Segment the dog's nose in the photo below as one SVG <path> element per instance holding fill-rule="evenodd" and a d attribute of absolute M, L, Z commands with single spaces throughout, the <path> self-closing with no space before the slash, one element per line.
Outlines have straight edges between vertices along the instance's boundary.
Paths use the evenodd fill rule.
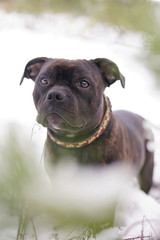
<path fill-rule="evenodd" d="M 55 90 L 51 91 L 50 91 L 47 96 L 47 101 L 64 101 L 65 97 L 65 93 L 61 91 Z"/>

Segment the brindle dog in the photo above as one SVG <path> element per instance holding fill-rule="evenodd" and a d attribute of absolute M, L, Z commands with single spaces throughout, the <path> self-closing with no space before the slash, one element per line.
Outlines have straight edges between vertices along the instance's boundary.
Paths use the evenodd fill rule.
<path fill-rule="evenodd" d="M 37 121 L 48 129 L 47 139 L 45 145 L 45 161 L 51 164 L 63 158 L 73 157 L 83 164 L 109 164 L 117 161 L 121 161 L 134 167 L 139 178 L 141 187 L 147 193 L 152 185 L 153 165 L 153 152 L 149 152 L 146 146 L 148 140 L 146 131 L 144 127 L 145 120 L 139 115 L 126 111 L 111 111 L 110 101 L 104 97 L 104 90 L 119 79 L 123 88 L 125 85 L 125 78 L 120 72 L 116 64 L 107 59 L 101 58 L 93 60 L 75 60 L 55 59 L 42 57 L 36 58 L 28 62 L 25 68 L 21 83 L 24 78 L 32 79 L 35 83 L 33 95 L 34 102 L 38 113 Z"/>

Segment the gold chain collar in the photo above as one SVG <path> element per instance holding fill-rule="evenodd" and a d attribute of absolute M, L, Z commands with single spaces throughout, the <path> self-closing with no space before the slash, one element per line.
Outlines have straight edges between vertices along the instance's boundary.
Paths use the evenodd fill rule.
<path fill-rule="evenodd" d="M 107 126 L 109 122 L 111 114 L 111 107 L 112 109 L 111 103 L 108 97 L 104 96 L 107 108 L 106 107 L 106 111 L 102 121 L 98 129 L 93 135 L 88 138 L 84 140 L 79 142 L 69 143 L 64 142 L 60 141 L 53 136 L 49 130 L 48 131 L 48 135 L 52 141 L 58 145 L 63 147 L 66 148 L 80 148 L 90 144 L 91 143 L 96 139 L 103 133 Z"/>

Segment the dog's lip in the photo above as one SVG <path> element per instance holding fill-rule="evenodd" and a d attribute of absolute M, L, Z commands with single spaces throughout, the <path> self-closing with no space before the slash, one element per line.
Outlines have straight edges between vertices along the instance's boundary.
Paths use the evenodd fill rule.
<path fill-rule="evenodd" d="M 56 114 L 58 116 L 62 119 L 63 119 L 63 121 L 67 123 L 73 130 L 78 130 L 83 128 L 84 127 L 84 123 L 83 122 L 77 125 L 72 124 L 65 118 L 59 113 L 58 113 L 54 111 L 54 112 L 49 113 L 43 118 L 42 125 L 44 125 L 45 127 L 46 123 L 45 125 L 47 118 L 51 115 Z M 53 128 L 56 130 L 61 130 L 60 126 L 59 128 L 56 124 L 54 125 L 53 123 Z"/>

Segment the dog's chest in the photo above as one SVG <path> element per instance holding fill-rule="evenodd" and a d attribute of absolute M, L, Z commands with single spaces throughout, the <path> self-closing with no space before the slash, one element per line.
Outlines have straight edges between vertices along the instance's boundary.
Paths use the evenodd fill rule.
<path fill-rule="evenodd" d="M 73 159 L 79 163 L 82 164 L 90 164 L 94 165 L 99 164 L 106 164 L 116 160 L 120 158 L 118 157 L 124 154 L 122 153 L 121 152 L 122 148 L 121 148 L 120 144 L 117 143 L 118 139 L 116 141 L 115 136 L 112 140 L 111 138 L 106 138 L 105 132 L 102 136 L 90 144 L 84 147 L 78 148 L 69 149 L 59 146 L 55 143 L 49 141 L 49 138 L 46 144 L 46 153 L 47 157 L 46 157 L 50 163 L 57 163 L 62 160 L 63 161 L 67 161 Z M 114 146 L 114 150 L 113 152 L 113 148 Z"/>

